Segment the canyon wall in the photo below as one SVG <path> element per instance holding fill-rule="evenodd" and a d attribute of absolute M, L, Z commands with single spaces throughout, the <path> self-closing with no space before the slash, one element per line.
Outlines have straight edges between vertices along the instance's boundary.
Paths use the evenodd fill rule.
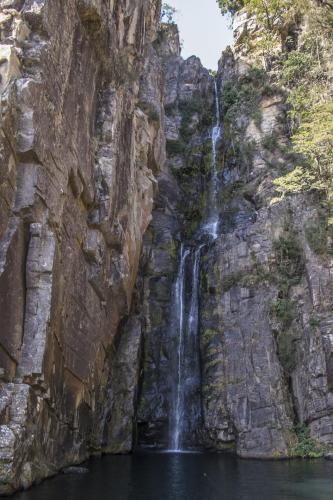
<path fill-rule="evenodd" d="M 255 17 L 243 9 L 235 15 L 235 45 L 224 52 L 216 78 L 221 118 L 221 136 L 217 152 L 219 225 L 217 239 L 198 240 L 211 200 L 212 158 L 212 129 L 215 122 L 215 79 L 195 56 L 182 60 L 177 26 L 159 24 L 160 4 L 155 0 L 66 0 L 66 16 L 58 0 L 0 0 L 0 92 L 1 96 L 0 239 L 0 494 L 7 494 L 59 471 L 64 465 L 81 462 L 94 452 L 128 453 L 137 447 L 160 449 L 169 447 L 179 333 L 175 324 L 177 296 L 175 287 L 183 245 L 189 250 L 185 273 L 184 311 L 188 316 L 193 288 L 199 292 L 199 344 L 193 356 L 185 356 L 183 364 L 197 370 L 196 381 L 188 380 L 187 406 L 196 409 L 184 421 L 183 446 L 217 451 L 231 449 L 244 457 L 277 458 L 297 455 L 302 434 L 317 454 L 333 446 L 332 240 L 327 205 L 317 184 L 316 189 L 297 188 L 302 159 L 291 151 L 290 101 L 287 88 L 293 77 L 289 62 L 308 47 L 313 28 L 307 16 L 292 17 L 268 58 L 260 52 L 262 32 Z M 332 45 L 323 31 L 316 39 L 317 68 L 313 68 L 324 98 L 332 81 Z M 194 282 L 196 251 L 202 243 L 200 273 Z M 285 175 L 295 172 L 293 180 L 286 187 Z M 288 85 L 280 79 L 285 70 Z"/>
<path fill-rule="evenodd" d="M 208 71 L 203 68 L 198 58 L 192 57 L 184 61 L 180 56 L 178 34 L 176 30 L 169 27 L 161 39 L 160 56 L 163 61 L 165 80 L 165 125 L 167 160 L 164 171 L 158 178 L 159 194 L 153 213 L 153 219 L 145 236 L 141 272 L 142 277 L 141 292 L 141 313 L 143 328 L 143 343 L 142 374 L 137 416 L 138 434 L 138 445 L 162 448 L 167 448 L 170 444 L 170 437 L 175 385 L 178 369 L 179 331 L 177 323 L 177 311 L 180 299 L 174 286 L 178 271 L 181 247 L 182 243 L 191 241 L 194 250 L 196 245 L 194 235 L 198 228 L 207 203 L 208 181 L 211 168 L 211 144 L 210 131 L 214 118 L 214 101 L 213 80 Z M 197 415 L 190 415 L 186 421 L 187 435 L 186 441 L 190 444 L 196 442 L 195 433 Z M 186 281 L 191 283 L 191 268 L 194 256 L 192 252 L 190 265 L 186 267 Z M 195 353 L 191 352 L 188 356 L 186 363 L 195 363 Z M 187 396 L 195 399 L 195 393 Z"/>
<path fill-rule="evenodd" d="M 330 63 L 332 44 L 328 36 L 316 26 L 311 25 L 316 16 L 323 23 L 328 12 L 313 4 L 312 19 L 305 15 L 291 19 L 278 38 L 273 52 L 263 58 L 261 42 L 263 38 L 262 26 L 244 9 L 237 13 L 234 20 L 235 45 L 225 52 L 219 64 L 218 76 L 224 133 L 221 145 L 221 236 L 209 250 L 202 270 L 201 293 L 201 324 L 202 390 L 205 431 L 208 445 L 214 449 L 235 446 L 238 454 L 244 457 L 274 458 L 297 455 L 304 435 L 308 436 L 314 453 L 329 449 L 333 445 L 332 340 L 332 272 L 331 231 L 327 222 L 330 212 L 325 201 L 325 190 L 316 190 L 314 179 L 308 187 L 295 179 L 307 160 L 292 149 L 291 133 L 293 94 L 288 92 L 290 81 L 299 79 L 298 88 L 294 85 L 292 92 L 315 84 L 311 79 L 317 70 L 313 57 L 308 55 L 311 40 L 314 36 L 318 45 L 322 99 L 331 85 L 332 73 Z M 299 60 L 308 58 L 312 61 L 308 73 L 301 73 Z"/>
<path fill-rule="evenodd" d="M 191 426 L 185 423 L 184 447 L 201 446 L 211 450 L 234 450 L 242 457 L 273 458 L 299 456 L 305 440 L 312 455 L 323 454 L 333 446 L 332 367 L 332 239 L 323 192 L 289 181 L 292 187 L 283 187 L 289 173 L 293 175 L 306 160 L 292 150 L 289 88 L 282 76 L 300 73 L 299 58 L 306 58 L 314 36 L 320 49 L 319 68 L 309 68 L 329 90 L 332 75 L 330 61 L 332 45 L 327 34 L 319 31 L 307 14 L 292 16 L 274 42 L 274 51 L 268 55 L 262 52 L 263 28 L 253 15 L 243 9 L 234 16 L 235 44 L 222 55 L 217 76 L 222 124 L 222 137 L 218 150 L 220 222 L 217 241 L 206 244 L 202 254 L 199 302 L 201 373 L 201 413 L 195 434 L 191 433 Z M 139 446 L 167 448 L 171 422 L 172 381 L 177 371 L 173 354 L 179 345 L 174 298 L 181 243 L 197 247 L 196 232 L 204 216 L 212 173 L 210 137 L 214 114 L 212 78 L 203 94 L 202 80 L 195 71 L 195 58 L 182 63 L 177 52 L 165 59 L 167 167 L 171 175 L 160 178 L 160 195 L 145 240 L 141 271 L 141 316 L 144 338 L 137 421 Z M 194 262 L 192 256 L 185 269 L 187 286 L 190 290 Z M 313 3 L 315 15 L 323 23 L 326 13 Z M 185 290 L 184 311 L 189 314 L 189 290 Z M 312 86 L 310 74 L 304 74 L 303 79 Z M 196 361 L 184 358 L 185 365 Z M 211 120 L 205 116 L 208 108 Z"/>
<path fill-rule="evenodd" d="M 154 71 L 154 79 L 148 84 L 145 78 L 147 65 L 155 63 L 151 54 L 160 14 L 160 2 L 153 0 L 74 0 L 63 3 L 56 0 L 2 0 L 0 18 L 1 90 L 0 245 L 0 363 L 1 367 L 0 422 L 0 493 L 7 493 L 54 473 L 67 464 L 80 462 L 90 454 L 109 448 L 109 426 L 112 398 L 110 391 L 111 364 L 118 325 L 130 309 L 141 249 L 142 237 L 150 221 L 157 174 L 165 162 L 164 115 L 162 107 L 162 83 L 158 64 Z M 139 352 L 139 343 L 132 342 L 132 349 Z"/>

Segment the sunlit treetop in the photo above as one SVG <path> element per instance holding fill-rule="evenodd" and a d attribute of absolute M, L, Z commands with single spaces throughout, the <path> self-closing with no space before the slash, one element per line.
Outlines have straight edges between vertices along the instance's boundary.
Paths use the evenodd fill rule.
<path fill-rule="evenodd" d="M 233 15 L 234 14 L 244 6 L 244 0 L 217 0 L 217 4 L 218 3 L 223 15 L 230 13 Z"/>
<path fill-rule="evenodd" d="M 244 7 L 250 12 L 266 18 L 266 20 L 282 15 L 291 8 L 300 7 L 300 5 L 308 3 L 307 1 L 293 0 L 217 0 L 223 15 L 229 13 L 233 15 L 238 11 Z"/>

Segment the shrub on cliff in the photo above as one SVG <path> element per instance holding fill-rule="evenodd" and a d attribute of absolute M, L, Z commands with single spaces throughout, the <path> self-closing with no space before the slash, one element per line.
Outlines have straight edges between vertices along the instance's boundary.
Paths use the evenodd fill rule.
<path fill-rule="evenodd" d="M 298 442 L 291 450 L 291 456 L 295 457 L 308 458 L 318 458 L 322 457 L 325 451 L 324 447 L 315 441 L 311 436 L 309 427 L 304 424 L 298 424 L 295 428 L 295 430 Z"/>

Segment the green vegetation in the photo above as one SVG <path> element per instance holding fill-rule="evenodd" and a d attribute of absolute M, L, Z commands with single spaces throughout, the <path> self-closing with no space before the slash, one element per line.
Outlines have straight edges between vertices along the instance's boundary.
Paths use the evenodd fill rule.
<path fill-rule="evenodd" d="M 163 245 L 161 245 L 161 248 L 165 250 L 166 250 L 170 257 L 174 258 L 172 259 L 177 259 L 178 255 L 178 251 L 177 246 L 175 240 L 171 240 L 169 241 Z"/>
<path fill-rule="evenodd" d="M 271 311 L 275 316 L 282 324 L 284 328 L 289 327 L 295 317 L 295 304 L 290 299 L 286 298 L 279 298 L 274 302 L 273 302 L 271 307 Z"/>
<path fill-rule="evenodd" d="M 289 321 L 291 318 L 290 308 L 292 304 L 289 299 L 289 291 L 291 287 L 299 283 L 304 272 L 304 261 L 302 253 L 295 234 L 292 230 L 287 230 L 274 244 L 274 248 L 276 259 L 276 264 L 277 282 L 279 287 L 278 298 L 274 308 L 277 316 L 283 319 L 283 326 L 285 327 L 289 326 Z"/>
<path fill-rule="evenodd" d="M 260 127 L 261 115 L 258 111 L 260 101 L 266 82 L 266 78 L 264 70 L 258 67 L 252 67 L 247 74 L 240 77 L 238 79 L 227 82 L 223 89 L 222 108 L 222 113 L 225 122 L 231 126 L 235 126 L 236 118 L 241 114 L 254 119 Z"/>
<path fill-rule="evenodd" d="M 167 153 L 171 156 L 185 154 L 186 146 L 194 132 L 203 130 L 206 128 L 211 127 L 213 120 L 213 115 L 205 100 L 199 96 L 195 96 L 190 100 L 182 101 L 177 104 L 176 103 L 170 104 L 165 106 L 165 112 L 167 116 L 174 116 L 179 111 L 181 115 L 180 140 L 176 141 L 167 140 Z M 192 127 L 193 119 L 196 114 L 198 118 L 198 123 L 195 122 L 195 128 Z"/>
<path fill-rule="evenodd" d="M 167 151 L 170 157 L 181 154 L 184 160 L 182 168 L 173 168 L 172 170 L 179 183 L 186 198 L 186 204 L 182 204 L 182 210 L 186 223 L 184 226 L 186 229 L 186 233 L 184 236 L 189 237 L 197 228 L 198 224 L 202 219 L 206 204 L 207 191 L 203 188 L 205 184 L 207 175 L 210 171 L 211 161 L 211 143 L 209 139 L 203 144 L 196 146 L 191 146 L 190 141 L 191 137 L 189 134 L 189 138 L 186 142 L 182 139 L 179 141 L 167 141 Z"/>
<path fill-rule="evenodd" d="M 260 106 L 261 98 L 267 87 L 266 76 L 264 70 L 255 66 L 249 70 L 247 74 L 227 82 L 223 88 L 223 92 L 221 100 L 221 116 L 223 117 L 225 152 L 223 163 L 228 160 L 241 163 L 244 168 L 250 169 L 253 159 L 253 155 L 257 148 L 256 140 L 245 138 L 245 131 L 250 120 L 253 119 L 257 127 L 260 128 L 262 117 Z"/>
<path fill-rule="evenodd" d="M 300 280 L 304 271 L 304 262 L 300 247 L 294 232 L 288 228 L 287 229 L 284 235 L 279 238 L 274 244 L 274 248 L 276 256 L 277 265 L 277 269 L 283 281 L 287 281 L 289 287 L 300 282 Z"/>
<path fill-rule="evenodd" d="M 327 211 L 326 215 L 328 223 L 332 223 L 333 203 L 333 97 L 329 64 L 332 43 L 333 9 L 326 3 L 320 2 L 323 6 L 311 9 L 311 17 L 308 30 L 301 38 L 298 49 L 290 51 L 281 62 L 280 83 L 287 89 L 289 110 L 288 115 L 291 135 L 292 151 L 298 155 L 292 170 L 275 180 L 276 191 L 282 197 L 287 195 L 309 191 L 317 192 L 321 196 L 323 204 Z"/>
<path fill-rule="evenodd" d="M 202 130 L 207 127 L 211 127 L 213 120 L 213 114 L 211 109 L 207 106 L 207 102 L 199 96 L 194 96 L 191 100 L 181 101 L 178 106 L 182 119 L 180 130 L 180 134 L 183 140 L 187 141 L 193 133 L 191 126 L 194 115 L 197 114 L 198 116 L 199 122 L 197 126 L 197 130 Z"/>
<path fill-rule="evenodd" d="M 182 206 L 182 212 L 186 223 L 184 223 L 185 233 L 184 237 L 190 237 L 196 230 L 205 210 L 207 192 L 205 185 L 211 170 L 212 153 L 211 146 L 211 141 L 206 132 L 211 128 L 213 122 L 214 116 L 210 105 L 205 97 L 199 94 L 194 93 L 191 99 L 189 99 L 167 105 L 165 111 L 168 116 L 181 116 L 181 121 L 179 131 L 179 140 L 167 140 L 166 147 L 169 158 L 177 156 L 181 156 L 183 161 L 181 168 L 172 168 L 173 173 L 178 180 L 187 202 Z M 193 138 L 202 133 L 208 139 L 202 142 L 202 138 L 194 144 Z"/>
<path fill-rule="evenodd" d="M 305 234 L 309 245 L 312 251 L 318 255 L 332 255 L 333 253 L 332 243 L 333 231 L 332 225 L 328 224 L 326 217 L 321 217 L 315 221 L 308 223 L 305 228 Z"/>
<path fill-rule="evenodd" d="M 149 122 L 154 123 L 159 123 L 160 119 L 159 114 L 152 104 L 147 102 L 141 101 L 139 101 L 138 106 L 145 112 L 148 117 Z"/>
<path fill-rule="evenodd" d="M 160 19 L 162 23 L 173 24 L 175 23 L 174 18 L 174 17 L 177 12 L 177 10 L 173 7 L 166 3 L 163 3 L 162 6 L 161 11 L 161 15 Z"/>
<path fill-rule="evenodd" d="M 325 452 L 325 448 L 314 440 L 311 436 L 309 427 L 304 424 L 300 424 L 296 426 L 295 430 L 298 442 L 291 450 L 291 457 L 314 458 L 319 458 L 323 456 Z"/>
<path fill-rule="evenodd" d="M 281 79 L 282 83 L 289 86 L 295 85 L 311 71 L 313 63 L 311 54 L 304 52 L 292 51 L 285 60 L 282 66 Z"/>
<path fill-rule="evenodd" d="M 279 143 L 277 137 L 275 133 L 271 133 L 273 134 L 269 134 L 265 135 L 261 142 L 262 147 L 269 151 L 273 152 L 278 149 L 280 149 Z"/>
<path fill-rule="evenodd" d="M 255 15 L 259 30 L 249 36 L 245 33 L 240 42 L 251 55 L 264 61 L 264 66 L 267 71 L 273 64 L 280 75 L 280 83 L 288 94 L 289 111 L 288 115 L 292 147 L 289 153 L 295 155 L 292 169 L 286 172 L 275 181 L 276 190 L 280 197 L 307 191 L 316 191 L 320 193 L 327 210 L 327 220 L 333 224 L 333 98 L 329 65 L 333 36 L 333 10 L 331 1 L 320 1 L 310 6 L 308 0 L 244 0 L 240 1 L 218 0 L 222 13 L 234 13 L 244 7 L 250 14 Z M 226 122 L 231 124 L 230 129 L 233 144 L 238 141 L 235 135 L 235 123 L 240 116 L 245 115 L 254 119 L 260 126 L 260 117 L 258 113 L 258 104 L 263 94 L 263 82 L 258 81 L 253 86 L 245 77 L 226 85 L 224 91 L 224 110 L 226 114 Z M 303 14 L 310 10 L 311 14 L 306 31 L 296 43 L 296 34 L 289 29 L 297 25 Z M 273 138 L 265 138 L 264 148 L 274 150 L 275 144 Z M 295 50 L 286 49 L 279 57 L 281 42 Z M 288 37 L 295 40 L 288 41 Z"/>
<path fill-rule="evenodd" d="M 309 324 L 311 328 L 315 329 L 319 327 L 321 322 L 320 323 L 320 319 L 317 315 L 313 314 L 310 318 L 309 320 Z"/>
<path fill-rule="evenodd" d="M 244 1 L 242 0 L 217 0 L 217 4 L 218 3 L 222 13 L 224 15 L 228 13 L 234 14 L 244 6 Z"/>
<path fill-rule="evenodd" d="M 280 199 L 289 194 L 294 194 L 315 189 L 315 176 L 310 172 L 301 167 L 297 166 L 290 172 L 278 178 L 273 181 L 277 192 L 281 197 Z"/>
<path fill-rule="evenodd" d="M 278 357 L 286 373 L 289 374 L 293 371 L 296 363 L 296 341 L 298 337 L 297 333 L 292 326 L 293 321 L 296 317 L 296 304 L 290 299 L 289 294 L 291 286 L 298 284 L 300 281 L 304 272 L 304 263 L 302 253 L 295 234 L 288 226 L 288 221 L 286 221 L 284 234 L 275 242 L 274 247 L 276 258 L 276 279 L 278 286 L 278 294 L 277 298 L 271 305 L 271 316 L 277 320 L 280 325 L 276 335 Z"/>
<path fill-rule="evenodd" d="M 221 10 L 222 14 L 231 13 L 232 15 L 244 7 L 250 15 L 254 15 L 260 28 L 257 34 L 243 41 L 244 46 L 247 45 L 248 50 L 257 52 L 264 60 L 266 69 L 268 68 L 275 49 L 280 43 L 282 34 L 285 30 L 285 28 L 292 20 L 296 20 L 300 13 L 305 11 L 308 6 L 307 0 L 241 0 L 237 1 L 225 0 L 217 0 Z"/>
<path fill-rule="evenodd" d="M 215 337 L 219 335 L 219 331 L 218 333 L 217 331 L 212 329 L 206 328 L 203 332 L 201 336 L 201 340 L 204 346 L 207 347 L 207 346 L 214 338 Z"/>
<path fill-rule="evenodd" d="M 174 140 L 167 140 L 166 143 L 166 149 L 167 153 L 170 157 L 178 155 L 183 155 L 185 151 L 185 146 L 183 142 L 182 141 Z"/>

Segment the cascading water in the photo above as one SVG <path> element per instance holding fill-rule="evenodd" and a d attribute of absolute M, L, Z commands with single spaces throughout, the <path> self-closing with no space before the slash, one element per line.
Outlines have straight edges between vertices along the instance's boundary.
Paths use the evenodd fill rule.
<path fill-rule="evenodd" d="M 212 166 L 209 203 L 208 212 L 208 219 L 202 229 L 204 233 L 210 236 L 214 239 L 216 239 L 218 235 L 219 214 L 218 211 L 218 192 L 219 180 L 218 178 L 216 150 L 217 144 L 221 136 L 221 126 L 219 102 L 217 84 L 214 80 L 215 100 L 215 110 L 216 122 L 212 130 L 211 138 L 212 140 Z"/>
<path fill-rule="evenodd" d="M 176 451 L 180 450 L 180 438 L 182 431 L 182 426 L 184 403 L 183 399 L 184 397 L 183 389 L 184 385 L 184 373 L 182 364 L 184 357 L 184 318 L 185 302 L 184 298 L 185 280 L 185 268 L 186 260 L 190 252 L 189 248 L 184 250 L 184 246 L 182 243 L 180 253 L 180 263 L 179 270 L 175 286 L 175 298 L 176 302 L 175 306 L 178 322 L 178 333 L 179 337 L 177 367 L 177 387 L 176 402 L 174 410 L 172 441 L 171 449 Z"/>
<path fill-rule="evenodd" d="M 207 214 L 194 239 L 194 245 L 185 246 L 182 242 L 180 253 L 180 260 L 179 269 L 175 286 L 175 301 L 174 308 L 176 316 L 176 326 L 178 337 L 178 346 L 177 365 L 176 386 L 173 392 L 173 401 L 172 414 L 170 420 L 170 430 L 169 447 L 170 451 L 181 452 L 189 437 L 193 435 L 199 427 L 201 418 L 200 383 L 200 360 L 198 330 L 199 308 L 199 280 L 201 253 L 209 240 L 215 240 L 218 235 L 219 216 L 218 205 L 218 195 L 219 183 L 217 167 L 217 144 L 221 136 L 221 125 L 217 84 L 214 80 L 215 100 L 215 111 L 216 121 L 211 133 L 212 147 L 211 177 L 207 210 Z M 191 281 L 186 287 L 187 265 L 188 261 L 192 264 Z M 186 309 L 186 288 L 191 289 L 187 312 Z"/>

